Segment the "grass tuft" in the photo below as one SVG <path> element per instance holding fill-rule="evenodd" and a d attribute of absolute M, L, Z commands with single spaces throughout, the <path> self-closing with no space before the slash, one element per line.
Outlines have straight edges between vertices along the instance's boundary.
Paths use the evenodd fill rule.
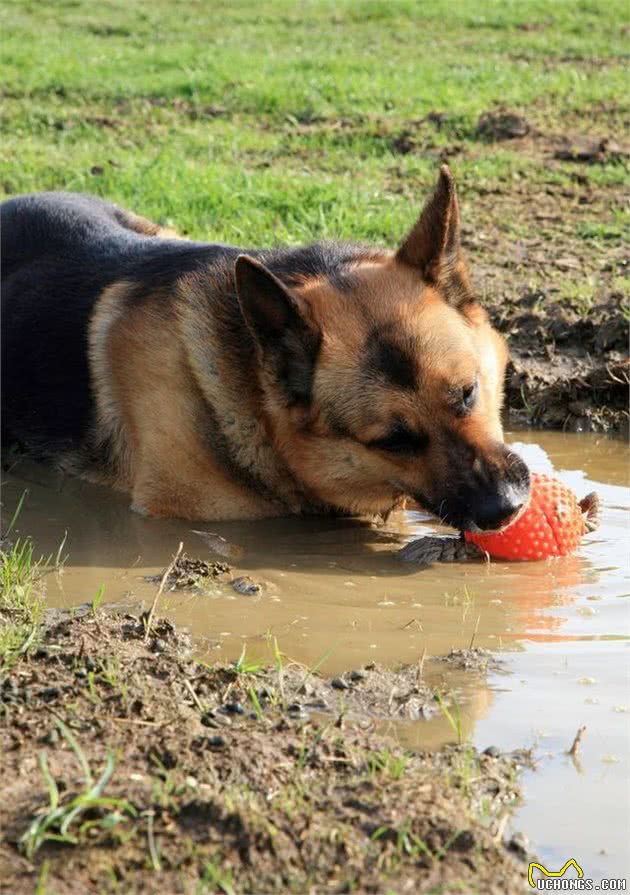
<path fill-rule="evenodd" d="M 247 648 L 245 644 L 239 657 L 233 664 L 235 672 L 240 675 L 255 675 L 261 672 L 265 667 L 263 662 L 259 660 L 247 660 L 246 655 Z"/>
<path fill-rule="evenodd" d="M 368 755 L 367 759 L 370 775 L 384 775 L 394 780 L 400 779 L 404 774 L 407 768 L 409 761 L 409 756 L 402 754 L 397 754 L 388 749 L 384 749 L 377 752 L 373 752 Z"/>
<path fill-rule="evenodd" d="M 43 606 L 41 590 L 41 578 L 46 566 L 44 558 L 35 559 L 33 544 L 30 538 L 19 538 L 9 546 L 0 547 L 0 666 L 6 667 L 13 663 L 17 657 L 30 648 L 37 639 L 38 626 L 43 612 Z"/>
<path fill-rule="evenodd" d="M 59 730 L 74 753 L 83 773 L 85 788 L 81 793 L 62 803 L 58 786 L 50 771 L 46 754 L 42 751 L 39 756 L 39 765 L 48 793 L 48 807 L 36 815 L 20 839 L 20 847 L 27 858 L 31 859 L 44 844 L 51 841 L 76 845 L 83 840 L 90 829 L 97 828 L 105 832 L 111 832 L 126 820 L 127 816 L 136 817 L 135 808 L 124 799 L 104 796 L 104 791 L 115 770 L 115 761 L 112 753 L 108 752 L 105 767 L 96 780 L 86 756 L 75 737 L 62 721 L 57 721 Z"/>

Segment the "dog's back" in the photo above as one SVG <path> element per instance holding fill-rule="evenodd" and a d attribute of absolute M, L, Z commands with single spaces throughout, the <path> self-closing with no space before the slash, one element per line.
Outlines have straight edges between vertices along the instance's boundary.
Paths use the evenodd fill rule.
<path fill-rule="evenodd" d="M 113 205 L 95 197 L 60 192 L 19 196 L 5 201 L 0 207 L 2 230 L 2 278 L 7 281 L 18 268 L 40 261 L 47 256 L 94 252 L 97 247 L 109 242 L 118 248 L 123 240 L 130 240 L 136 233 L 127 227 L 124 212 Z"/>
<path fill-rule="evenodd" d="M 163 280 L 171 269 L 174 276 L 216 254 L 221 248 L 173 239 L 156 224 L 98 198 L 69 193 L 43 193 L 12 198 L 0 206 L 2 241 L 2 443 L 23 442 L 43 454 L 66 449 L 82 443 L 89 425 L 92 404 L 87 349 L 87 334 L 90 315 L 103 289 L 122 278 L 145 280 L 153 275 Z"/>

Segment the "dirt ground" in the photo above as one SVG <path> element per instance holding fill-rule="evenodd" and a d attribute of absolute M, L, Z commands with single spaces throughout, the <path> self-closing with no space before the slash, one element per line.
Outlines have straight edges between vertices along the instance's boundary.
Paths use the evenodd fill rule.
<path fill-rule="evenodd" d="M 91 892 L 152 893 L 392 892 L 504 895 L 523 891 L 526 855 L 517 837 L 504 843 L 504 824 L 518 798 L 518 769 L 530 760 L 527 753 L 502 755 L 492 748 L 481 754 L 465 743 L 430 754 L 408 753 L 374 729 L 378 718 L 422 718 L 440 709 L 418 665 L 392 672 L 370 665 L 329 680 L 278 657 L 277 667 L 265 669 L 244 659 L 232 666 L 209 666 L 193 660 L 189 639 L 165 621 L 154 622 L 147 637 L 147 619 L 86 609 L 45 623 L 39 643 L 5 670 L 0 685 L 0 774 L 4 782 L 0 818 L 0 892 L 15 895 L 34 892 L 67 895 Z"/>
<path fill-rule="evenodd" d="M 475 281 L 495 325 L 508 339 L 512 358 L 506 381 L 506 404 L 510 422 L 575 431 L 628 433 L 630 284 L 627 253 L 614 228 L 602 226 L 596 238 L 585 238 L 597 221 L 605 221 L 620 202 L 618 187 L 597 184 L 588 174 L 615 151 L 621 165 L 629 152 L 604 139 L 557 137 L 531 134 L 508 141 L 515 152 L 538 159 L 549 173 L 549 182 L 542 186 L 519 180 L 475 198 L 476 217 L 483 227 L 465 232 L 465 243 L 471 259 Z M 561 162 L 572 161 L 574 168 L 571 187 L 553 181 Z"/>

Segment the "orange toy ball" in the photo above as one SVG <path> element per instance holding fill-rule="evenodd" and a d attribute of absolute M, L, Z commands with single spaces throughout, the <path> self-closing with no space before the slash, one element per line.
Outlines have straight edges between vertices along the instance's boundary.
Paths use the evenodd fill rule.
<path fill-rule="evenodd" d="M 465 539 L 474 544 L 494 558 L 505 560 L 540 560 L 550 557 L 564 556 L 576 549 L 583 535 L 588 529 L 583 516 L 583 510 L 572 491 L 556 479 L 544 474 L 531 474 L 531 489 L 528 504 L 516 519 L 501 530 L 492 532 L 464 532 Z"/>

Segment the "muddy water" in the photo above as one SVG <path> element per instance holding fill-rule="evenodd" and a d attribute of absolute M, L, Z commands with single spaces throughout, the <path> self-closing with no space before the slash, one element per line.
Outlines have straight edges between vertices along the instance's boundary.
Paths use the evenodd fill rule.
<path fill-rule="evenodd" d="M 210 557 L 203 531 L 217 533 L 239 550 L 233 568 L 263 584 L 260 596 L 240 596 L 227 584 L 213 587 L 207 595 L 164 594 L 159 609 L 194 633 L 208 658 L 235 658 L 246 644 L 248 655 L 268 658 L 273 637 L 287 656 L 332 673 L 371 661 L 396 664 L 474 644 L 499 651 L 506 668 L 488 677 L 432 668 L 431 675 L 460 692 L 466 731 L 478 746 L 535 746 L 539 767 L 526 777 L 526 802 L 513 820 L 550 869 L 557 869 L 573 856 L 589 877 L 628 876 L 630 861 L 630 568 L 629 556 L 630 454 L 625 443 L 590 435 L 521 432 L 510 435 L 533 469 L 554 469 L 580 496 L 595 488 L 605 501 L 603 524 L 574 557 L 546 563 L 436 566 L 419 572 L 396 561 L 395 549 L 412 537 L 438 529 L 421 513 L 402 514 L 381 528 L 355 520 L 284 520 L 259 523 L 192 525 L 177 521 L 148 521 L 129 512 L 126 500 L 94 486 L 54 476 L 40 467 L 18 466 L 5 476 L 2 498 L 6 516 L 26 488 L 28 492 L 17 530 L 32 535 L 42 553 L 55 552 L 67 532 L 64 550 L 69 557 L 61 573 L 47 576 L 47 597 L 51 605 L 70 606 L 90 600 L 103 584 L 106 602 L 149 603 L 156 589 L 143 578 L 161 571 L 181 540 L 190 555 Z M 432 745 L 453 736 L 444 718 L 397 732 L 412 745 Z M 564 754 L 581 723 L 588 727 L 577 763 Z"/>

